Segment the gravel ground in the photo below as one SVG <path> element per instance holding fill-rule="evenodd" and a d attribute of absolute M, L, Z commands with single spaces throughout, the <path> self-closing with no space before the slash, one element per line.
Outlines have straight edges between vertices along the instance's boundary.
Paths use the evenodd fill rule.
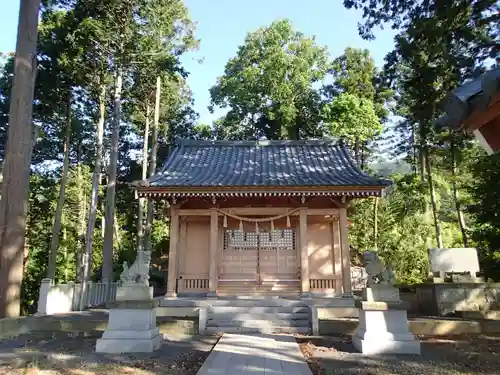
<path fill-rule="evenodd" d="M 70 334 L 61 332 L 53 333 L 38 332 L 7 339 L 0 339 L 0 375 L 136 375 L 195 375 L 219 338 L 210 336 L 196 337 L 165 337 L 162 347 L 153 354 L 115 355 L 95 353 L 95 345 L 96 339 L 101 337 L 103 332 L 88 336 Z"/>
<path fill-rule="evenodd" d="M 314 375 L 332 375 L 336 374 L 351 375 L 441 375 L 500 374 L 500 336 L 474 336 L 470 335 L 443 337 L 420 337 L 422 350 L 422 356 L 401 355 L 397 356 L 388 356 L 366 357 L 357 352 L 351 343 L 350 337 L 341 335 L 332 337 L 309 337 L 305 336 L 297 337 L 302 352 L 305 356 Z"/>

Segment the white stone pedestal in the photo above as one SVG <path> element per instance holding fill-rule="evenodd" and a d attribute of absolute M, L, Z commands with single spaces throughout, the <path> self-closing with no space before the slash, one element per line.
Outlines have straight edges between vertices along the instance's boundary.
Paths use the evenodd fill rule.
<path fill-rule="evenodd" d="M 153 299 L 153 287 L 138 284 L 136 285 L 131 285 L 121 286 L 117 288 L 116 297 L 116 301 L 147 301 Z"/>
<path fill-rule="evenodd" d="M 391 287 L 377 285 L 371 288 L 366 288 L 363 294 L 365 301 L 356 301 L 356 305 L 359 310 L 359 323 L 355 334 L 352 338 L 353 344 L 357 350 L 366 355 L 389 354 L 420 354 L 420 343 L 409 330 L 408 326 L 407 311 L 408 305 L 399 299 L 399 293 L 398 289 Z M 385 302 L 380 300 L 385 298 Z"/>
<path fill-rule="evenodd" d="M 107 353 L 136 353 L 153 352 L 161 346 L 162 336 L 156 326 L 156 315 L 155 308 L 158 303 L 154 300 L 138 301 L 132 301 L 118 301 L 114 302 L 109 305 L 110 309 L 108 326 L 101 339 L 98 339 L 96 343 L 96 352 Z"/>

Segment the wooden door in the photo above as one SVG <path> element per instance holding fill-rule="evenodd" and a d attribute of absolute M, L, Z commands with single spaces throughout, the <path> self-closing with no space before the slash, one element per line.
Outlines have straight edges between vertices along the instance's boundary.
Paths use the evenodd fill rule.
<path fill-rule="evenodd" d="M 267 232 L 245 232 L 238 230 L 226 230 L 224 234 L 224 247 L 222 252 L 220 272 L 219 276 L 220 280 L 229 281 L 242 281 L 253 282 L 260 284 L 267 281 L 294 280 L 298 279 L 298 269 L 296 253 L 296 238 L 294 229 L 285 229 L 283 230 L 275 230 Z"/>
<path fill-rule="evenodd" d="M 258 237 L 256 233 L 246 232 L 238 230 L 226 230 L 224 233 L 224 246 L 222 250 L 221 263 L 219 279 L 227 281 L 252 281 L 257 282 L 258 275 L 257 268 L 258 246 Z"/>
<path fill-rule="evenodd" d="M 296 252 L 296 238 L 294 229 L 282 229 L 259 233 L 259 243 L 260 279 L 262 282 L 271 281 L 289 281 L 298 279 L 298 268 Z"/>

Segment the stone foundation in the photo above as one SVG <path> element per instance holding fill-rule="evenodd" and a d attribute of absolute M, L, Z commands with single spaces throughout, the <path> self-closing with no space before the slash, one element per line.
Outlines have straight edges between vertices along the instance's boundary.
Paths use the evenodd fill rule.
<path fill-rule="evenodd" d="M 158 301 L 149 300 L 141 301 L 137 301 L 124 300 L 114 302 L 109 304 L 110 309 L 108 326 L 101 338 L 96 341 L 96 352 L 107 353 L 150 353 L 161 347 L 162 337 L 156 325 L 156 313 L 155 309 L 158 305 Z M 149 287 L 144 287 L 142 291 L 134 290 L 133 293 L 137 293 L 141 295 L 147 295 Z M 127 295 L 126 291 L 123 295 Z"/>
<path fill-rule="evenodd" d="M 407 304 L 399 300 L 399 290 L 390 286 L 380 285 L 376 285 L 366 289 L 363 294 L 365 301 L 356 301 L 356 306 L 359 310 L 359 322 L 355 333 L 352 338 L 353 345 L 360 352 L 367 355 L 390 354 L 420 354 L 420 343 L 409 330 L 408 326 L 407 311 Z"/>

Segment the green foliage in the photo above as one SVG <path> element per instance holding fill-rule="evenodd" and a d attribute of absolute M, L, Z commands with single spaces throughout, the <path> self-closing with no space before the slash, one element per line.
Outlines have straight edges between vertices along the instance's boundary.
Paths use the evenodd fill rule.
<path fill-rule="evenodd" d="M 372 103 L 377 115 L 382 122 L 387 119 L 388 113 L 387 102 L 392 98 L 393 92 L 389 88 L 385 86 L 381 78 L 381 74 L 376 67 L 375 63 L 368 50 L 352 48 L 349 47 L 345 49 L 344 54 L 334 59 L 331 70 L 333 77 L 333 84 L 324 86 L 323 90 L 329 98 L 334 98 L 340 94 L 347 93 L 355 96 L 359 98 L 368 100 Z"/>
<path fill-rule="evenodd" d="M 217 106 L 230 109 L 228 115 L 222 119 L 223 127 L 233 128 L 238 127 L 236 131 L 230 130 L 228 134 L 240 133 L 242 137 L 264 135 L 271 139 L 297 139 L 308 136 L 312 129 L 316 128 L 320 119 L 320 97 L 313 85 L 325 77 L 328 70 L 328 55 L 325 48 L 317 45 L 314 40 L 294 30 L 290 22 L 286 20 L 274 21 L 269 27 L 261 28 L 247 36 L 244 44 L 240 46 L 236 56 L 227 62 L 223 76 L 219 77 L 217 84 L 210 89 L 211 99 L 211 107 Z"/>
<path fill-rule="evenodd" d="M 491 156 L 480 156 L 477 161 L 472 166 L 472 178 L 469 187 L 470 193 L 476 204 L 470 206 L 470 210 L 473 220 L 473 238 L 480 253 L 480 258 L 481 264 L 484 269 L 486 276 L 497 281 L 500 281 L 500 192 L 498 188 L 498 181 L 500 181 L 500 154 L 496 154 Z"/>
<path fill-rule="evenodd" d="M 356 140 L 363 142 L 375 139 L 382 131 L 382 126 L 374 108 L 373 102 L 367 99 L 358 97 L 352 94 L 347 93 L 343 93 L 333 99 L 333 101 L 325 106 L 325 118 L 330 119 L 330 132 L 333 136 L 345 139 L 349 144 L 353 145 Z"/>
<path fill-rule="evenodd" d="M 35 313 L 38 300 L 38 294 L 41 281 L 45 276 L 47 268 L 47 261 L 49 253 L 52 221 L 52 215 L 48 214 L 55 210 L 57 195 L 57 184 L 53 177 L 49 174 L 44 175 L 38 174 L 32 174 L 30 184 L 30 208 L 27 220 L 26 246 L 27 250 L 25 254 L 24 267 L 24 274 L 22 292 L 22 311 L 26 313 Z"/>
<path fill-rule="evenodd" d="M 500 19 L 500 4 L 495 0 L 484 0 L 480 1 L 472 0 L 457 1 L 453 0 L 428 0 L 418 1 L 396 0 L 343 0 L 344 5 L 348 8 L 361 9 L 365 23 L 358 25 L 360 35 L 365 38 L 370 39 L 374 38 L 373 28 L 389 24 L 394 29 L 404 30 L 409 29 L 421 20 L 429 19 L 428 27 L 422 30 L 422 37 L 437 44 L 444 41 L 464 41 L 471 44 L 471 50 L 479 54 L 481 59 L 498 56 L 500 49 L 499 39 L 500 33 L 498 26 Z"/>
<path fill-rule="evenodd" d="M 192 108 L 193 99 L 186 81 L 188 74 L 181 62 L 181 55 L 197 46 L 193 23 L 182 0 L 62 0 L 44 2 L 39 31 L 38 54 L 39 70 L 35 88 L 34 121 L 38 134 L 33 160 L 23 288 L 23 309 L 27 314 L 35 311 L 40 281 L 45 276 L 63 152 L 62 148 L 68 98 L 72 103 L 72 129 L 70 151 L 70 173 L 67 185 L 57 263 L 57 280 L 61 282 L 77 279 L 83 232 L 86 227 L 91 178 L 94 167 L 96 126 L 100 85 L 109 85 L 105 102 L 105 157 L 109 154 L 109 127 L 114 99 L 110 86 L 118 68 L 124 71 L 123 104 L 116 204 L 114 275 L 118 276 L 124 261 L 132 262 L 136 252 L 137 202 L 129 183 L 141 179 L 140 154 L 146 116 L 152 121 L 156 78 L 160 77 L 162 85 L 158 160 L 162 160 L 176 136 L 203 139 L 245 139 L 264 135 L 271 139 L 297 139 L 332 135 L 345 139 L 356 152 L 356 160 L 365 170 L 390 112 L 402 118 L 391 130 L 392 154 L 403 157 L 412 170 L 396 175 L 391 168 L 396 162 L 385 167 L 384 173 L 393 179 L 394 184 L 378 202 L 376 211 L 373 200 L 355 200 L 350 209 L 350 239 L 355 259 L 364 250 L 376 247 L 385 261 L 395 269 L 399 283 L 411 284 L 423 281 L 427 275 L 427 250 L 436 238 L 435 224 L 431 220 L 429 178 L 433 178 L 435 196 L 433 200 L 445 247 L 462 246 L 462 234 L 458 225 L 459 213 L 465 211 L 466 232 L 480 252 L 481 264 L 489 277 L 500 280 L 500 233 L 498 183 L 500 176 L 500 158 L 483 156 L 468 136 L 444 132 L 433 125 L 441 115 L 440 104 L 448 92 L 482 69 L 485 57 L 498 50 L 498 3 L 493 1 L 387 1 L 345 0 L 344 5 L 363 9 L 366 23 L 359 30 L 367 38 L 374 26 L 388 22 L 399 29 L 394 51 L 387 56 L 383 73 L 378 71 L 368 50 L 348 48 L 331 62 L 326 48 L 294 29 L 288 20 L 279 20 L 248 35 L 234 57 L 227 62 L 224 73 L 210 90 L 212 108 L 228 108 L 228 113 L 211 125 L 195 124 L 197 115 Z M 164 284 L 169 236 L 168 223 L 163 217 L 164 204 L 157 201 L 151 241 L 154 250 L 152 278 L 160 285 Z M 2 145 L 7 130 L 13 67 L 12 56 L 3 56 L 0 78 L 0 141 Z M 103 242 L 103 203 L 106 195 L 101 188 L 93 243 L 93 280 L 100 280 Z M 434 169 L 426 174 L 426 159 Z"/>
<path fill-rule="evenodd" d="M 373 200 L 360 201 L 353 203 L 350 219 L 354 224 L 350 230 L 350 240 L 353 248 L 360 256 L 362 252 L 368 249 L 373 249 L 376 234 L 378 251 L 385 262 L 393 267 L 399 283 L 409 284 L 422 282 L 427 275 L 427 253 L 426 240 L 432 233 L 432 226 L 425 222 L 423 215 L 425 204 L 425 194 L 419 181 L 410 175 L 400 176 L 393 176 L 394 184 L 384 198 L 380 198 L 377 213 L 378 232 L 374 234 L 375 221 Z"/>

